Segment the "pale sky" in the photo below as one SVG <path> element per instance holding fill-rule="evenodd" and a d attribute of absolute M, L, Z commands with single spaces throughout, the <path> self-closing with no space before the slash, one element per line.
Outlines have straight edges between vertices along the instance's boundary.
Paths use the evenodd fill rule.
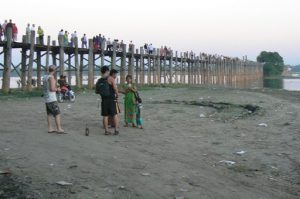
<path fill-rule="evenodd" d="M 13 1 L 1 1 L 0 23 L 3 23 L 4 19 L 13 19 L 19 28 L 19 32 L 24 34 L 26 23 L 34 23 L 42 26 L 46 34 L 56 39 L 58 31 L 62 29 L 72 32 L 76 29 L 80 37 L 84 32 L 90 37 L 96 34 L 103 33 L 106 37 L 122 39 L 128 43 L 131 39 L 137 46 L 142 46 L 145 42 L 152 43 L 156 47 L 163 45 L 171 46 L 173 50 L 184 51 L 192 50 L 198 53 L 202 52 L 241 57 L 248 54 L 248 58 L 254 60 L 261 51 L 278 51 L 284 58 L 286 64 L 300 64 L 300 0 L 105 0 L 86 0 L 82 1 L 66 0 L 15 0 Z"/>

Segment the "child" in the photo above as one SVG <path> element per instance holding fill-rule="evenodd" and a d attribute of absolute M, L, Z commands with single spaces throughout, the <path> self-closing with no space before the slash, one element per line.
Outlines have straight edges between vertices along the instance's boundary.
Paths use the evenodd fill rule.
<path fill-rule="evenodd" d="M 139 95 L 138 91 L 136 89 L 135 95 L 137 103 L 136 121 L 137 125 L 138 128 L 143 129 L 143 120 L 141 114 L 142 104 L 142 100 Z"/>

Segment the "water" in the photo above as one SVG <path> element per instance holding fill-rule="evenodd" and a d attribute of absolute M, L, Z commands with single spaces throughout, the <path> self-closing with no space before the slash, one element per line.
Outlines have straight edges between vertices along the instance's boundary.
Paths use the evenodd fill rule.
<path fill-rule="evenodd" d="M 300 91 L 300 77 L 298 78 L 295 77 L 291 78 L 284 78 L 268 79 L 264 79 L 263 86 L 266 88 L 278 89 L 282 89 L 290 91 Z M 11 88 L 18 88 L 18 86 L 17 81 L 21 79 L 18 77 L 11 77 Z M 84 75 L 83 78 L 83 84 L 86 85 L 87 85 L 87 76 Z M 71 80 L 72 85 L 75 85 L 75 77 L 73 74 Z M 251 85 L 251 87 L 262 88 L 258 86 L 257 87 L 254 81 Z M 100 76 L 95 76 L 94 82 L 95 80 L 95 83 Z M 120 81 L 120 77 L 117 77 L 117 83 L 121 82 Z M 145 83 L 147 83 L 147 76 L 145 76 Z M 0 88 L 2 85 L 2 81 L 0 81 Z M 163 82 L 163 78 L 162 77 L 161 82 Z M 186 79 L 187 81 L 187 76 Z M 173 81 L 175 80 L 174 78 Z"/>
<path fill-rule="evenodd" d="M 277 79 L 264 79 L 264 87 L 267 88 L 278 89 L 282 89 L 290 91 L 300 91 L 300 78 L 279 78 Z"/>

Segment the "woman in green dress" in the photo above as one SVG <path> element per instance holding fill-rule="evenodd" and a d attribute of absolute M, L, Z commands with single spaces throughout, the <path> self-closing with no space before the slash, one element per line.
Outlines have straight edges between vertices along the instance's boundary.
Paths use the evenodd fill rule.
<path fill-rule="evenodd" d="M 129 124 L 132 124 L 133 127 L 136 127 L 136 122 L 137 108 L 137 104 L 135 95 L 136 89 L 133 84 L 132 81 L 132 76 L 127 74 L 126 79 L 127 84 L 124 85 L 124 93 L 125 95 L 124 100 L 124 104 L 125 112 L 124 110 L 125 120 L 125 127 L 128 127 Z"/>

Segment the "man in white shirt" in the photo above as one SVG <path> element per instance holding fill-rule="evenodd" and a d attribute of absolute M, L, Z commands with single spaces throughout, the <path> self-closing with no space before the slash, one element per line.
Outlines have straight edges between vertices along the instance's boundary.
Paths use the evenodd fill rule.
<path fill-rule="evenodd" d="M 60 42 L 60 38 L 59 40 L 60 36 L 64 36 L 64 32 L 63 29 L 61 29 L 58 34 L 58 41 L 59 45 L 61 45 Z"/>
<path fill-rule="evenodd" d="M 30 25 L 28 22 L 26 29 L 26 42 L 29 43 L 30 43 L 31 31 Z"/>
<path fill-rule="evenodd" d="M 6 36 L 6 26 L 8 23 L 8 22 L 6 19 L 5 21 L 2 26 L 2 27 L 4 34 L 4 40 L 5 42 L 7 37 Z"/>
<path fill-rule="evenodd" d="M 32 24 L 31 31 L 35 31 L 35 24 Z"/>

